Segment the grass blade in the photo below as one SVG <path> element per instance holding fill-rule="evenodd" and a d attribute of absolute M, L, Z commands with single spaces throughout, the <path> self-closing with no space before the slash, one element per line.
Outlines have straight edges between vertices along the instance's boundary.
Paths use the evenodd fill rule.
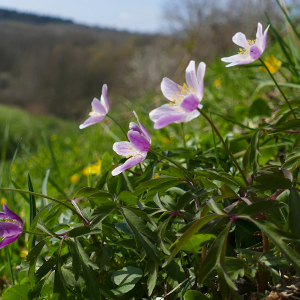
<path fill-rule="evenodd" d="M 36 205 L 35 196 L 31 194 L 29 194 L 30 213 L 30 225 L 32 224 L 34 219 L 36 215 Z M 28 188 L 30 192 L 34 192 L 31 179 L 29 173 L 28 174 Z M 32 244 L 31 246 L 31 250 L 35 245 L 35 238 L 33 238 Z"/>

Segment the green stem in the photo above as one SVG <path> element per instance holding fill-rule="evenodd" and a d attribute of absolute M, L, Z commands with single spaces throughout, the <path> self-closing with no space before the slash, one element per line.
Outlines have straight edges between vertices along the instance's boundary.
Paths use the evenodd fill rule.
<path fill-rule="evenodd" d="M 265 67 L 269 74 L 272 79 L 280 92 L 285 100 L 291 111 L 295 119 L 297 119 L 297 118 L 294 111 L 285 95 L 280 87 L 272 74 L 267 66 L 261 58 L 259 58 L 259 59 L 264 67 Z"/>
<path fill-rule="evenodd" d="M 220 163 L 219 162 L 219 157 L 216 145 L 214 130 L 212 130 L 213 140 L 214 144 L 214 148 L 216 157 L 217 164 L 217 168 L 219 168 Z M 210 118 L 213 124 L 213 121 L 211 113 L 210 114 Z"/>
<path fill-rule="evenodd" d="M 181 123 L 182 132 L 182 136 L 184 148 L 185 150 L 186 148 L 185 133 L 184 130 L 184 123 Z"/>
<path fill-rule="evenodd" d="M 197 108 L 198 110 L 202 115 L 209 123 L 216 133 L 221 141 L 225 149 L 233 161 L 240 173 L 247 187 L 248 187 L 248 182 L 240 166 L 239 165 L 231 152 L 223 139 L 220 133 L 208 116 L 199 108 Z"/>
<path fill-rule="evenodd" d="M 122 127 L 119 122 L 117 122 L 114 118 L 107 114 L 106 116 L 108 117 L 118 125 L 121 130 L 124 134 L 127 140 L 127 134 Z"/>
<path fill-rule="evenodd" d="M 7 247 L 5 247 L 5 251 L 6 257 L 8 264 L 11 277 L 12 281 L 12 284 L 15 285 L 14 277 L 13 274 L 13 270 L 10 257 L 9 248 Z"/>
<path fill-rule="evenodd" d="M 43 235 L 47 236 L 47 234 L 43 233 L 34 232 L 25 230 L 21 231 L 24 233 L 38 235 Z"/>
<path fill-rule="evenodd" d="M 66 207 L 72 211 L 76 214 L 78 215 L 77 211 L 72 207 L 70 206 L 66 203 L 51 197 L 44 195 L 33 192 L 32 192 L 25 190 L 18 189 L 6 188 L 0 188 L 0 191 L 7 191 L 23 193 L 33 195 L 38 197 L 45 198 L 50 200 L 61 204 L 62 205 Z M 79 216 L 80 218 L 80 215 Z"/>
<path fill-rule="evenodd" d="M 187 177 L 189 181 L 193 182 L 193 178 L 192 177 L 186 169 L 166 156 L 152 149 L 151 149 L 148 151 L 163 158 L 167 160 L 173 164 L 177 167 L 182 171 L 184 172 L 184 173 Z"/>

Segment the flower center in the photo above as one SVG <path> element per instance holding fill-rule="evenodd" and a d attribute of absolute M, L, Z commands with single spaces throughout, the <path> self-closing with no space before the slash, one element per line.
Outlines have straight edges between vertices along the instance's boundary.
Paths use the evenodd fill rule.
<path fill-rule="evenodd" d="M 136 150 L 134 149 L 132 145 L 130 145 L 128 149 L 128 153 L 126 157 L 126 159 L 133 157 L 139 156 L 140 153 Z"/>
<path fill-rule="evenodd" d="M 88 114 L 92 117 L 101 116 L 101 114 L 97 112 L 92 109 L 92 111 Z"/>
<path fill-rule="evenodd" d="M 195 94 L 195 89 L 194 89 L 190 86 L 189 86 L 185 83 L 184 82 L 183 86 L 178 85 L 179 89 L 180 87 L 180 92 L 177 91 L 173 96 L 171 101 L 172 102 L 168 104 L 171 106 L 180 106 L 181 102 L 188 96 L 192 94 L 196 95 Z"/>
<path fill-rule="evenodd" d="M 10 223 L 20 226 L 18 222 L 16 220 L 8 218 L 3 218 L 5 219 L 0 220 L 0 223 L 2 221 L 3 222 Z"/>
<path fill-rule="evenodd" d="M 242 55 L 246 55 L 250 54 L 251 57 L 251 48 L 255 46 L 258 48 L 257 45 L 257 40 L 247 40 L 248 45 L 247 46 L 246 48 L 240 48 L 238 54 Z"/>

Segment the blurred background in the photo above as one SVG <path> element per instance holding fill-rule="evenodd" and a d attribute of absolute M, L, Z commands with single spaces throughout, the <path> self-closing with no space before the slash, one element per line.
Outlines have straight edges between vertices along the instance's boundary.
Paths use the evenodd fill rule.
<path fill-rule="evenodd" d="M 133 101 L 142 97 L 150 91 L 159 91 L 160 80 L 166 76 L 180 82 L 184 80 L 183 75 L 188 61 L 192 59 L 208 63 L 229 53 L 237 50 L 231 39 L 234 34 L 239 30 L 254 38 L 258 21 L 262 22 L 265 28 L 265 11 L 267 11 L 275 26 L 281 18 L 281 13 L 275 0 L 155 0 L 150 2 L 145 0 L 132 0 L 128 1 L 118 0 L 107 1 L 93 0 L 55 0 L 51 1 L 41 0 L 0 0 L 0 103 L 25 109 L 32 114 L 41 115 L 51 115 L 66 119 L 83 120 L 90 107 L 90 100 L 100 96 L 102 84 L 107 82 L 109 89 L 109 97 L 114 105 L 124 102 L 124 98 Z M 291 0 L 286 2 L 296 14 L 299 0 Z"/>

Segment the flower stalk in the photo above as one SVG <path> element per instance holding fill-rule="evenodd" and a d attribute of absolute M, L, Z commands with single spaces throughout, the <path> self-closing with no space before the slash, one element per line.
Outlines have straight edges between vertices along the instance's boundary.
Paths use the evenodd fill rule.
<path fill-rule="evenodd" d="M 106 116 L 110 118 L 110 119 L 117 124 L 115 125 L 119 125 L 118 126 L 121 130 L 125 136 L 126 140 L 127 138 L 127 134 L 120 124 L 120 123 L 116 121 L 113 117 L 108 114 Z"/>
<path fill-rule="evenodd" d="M 260 61 L 267 71 L 274 82 L 276 86 L 285 100 L 291 111 L 295 119 L 297 119 L 296 115 L 287 98 L 278 84 L 276 80 L 271 72 L 265 63 L 260 57 L 259 59 Z"/>
<path fill-rule="evenodd" d="M 186 169 L 171 159 L 164 155 L 150 148 L 149 151 L 150 152 L 161 157 L 162 157 L 162 158 L 167 160 L 173 164 L 185 174 L 188 179 L 188 180 L 193 182 L 193 178 L 192 177 Z"/>
<path fill-rule="evenodd" d="M 209 123 L 218 136 L 222 143 L 225 149 L 233 161 L 240 173 L 247 187 L 249 185 L 247 180 L 240 166 L 239 165 L 231 152 L 223 139 L 220 133 L 208 116 L 201 110 L 203 109 L 198 108 L 198 110 L 204 117 Z"/>

